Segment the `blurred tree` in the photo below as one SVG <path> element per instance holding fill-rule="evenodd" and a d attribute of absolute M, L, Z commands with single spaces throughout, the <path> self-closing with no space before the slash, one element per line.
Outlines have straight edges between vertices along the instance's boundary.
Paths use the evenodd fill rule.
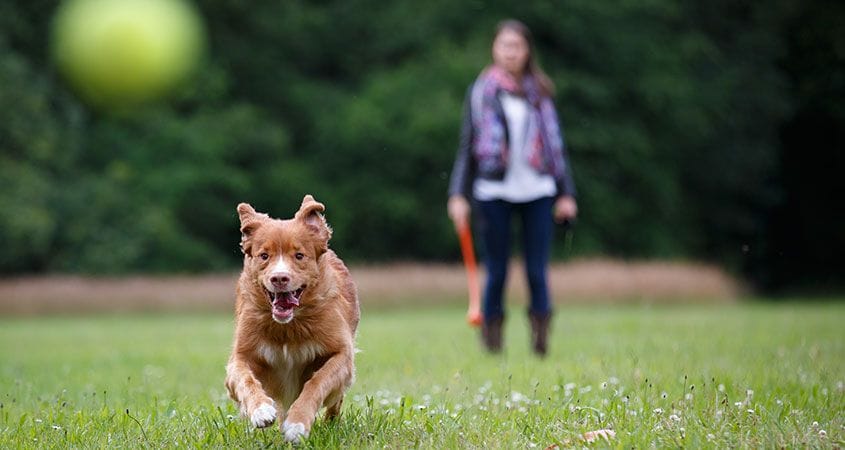
<path fill-rule="evenodd" d="M 841 211 L 824 203 L 837 186 L 842 122 L 842 8 L 833 2 L 785 0 L 764 4 L 749 1 L 553 2 L 377 2 L 370 0 L 303 2 L 207 0 L 199 3 L 210 33 L 210 53 L 196 79 L 167 104 L 150 105 L 126 116 L 104 116 L 86 109 L 57 79 L 47 56 L 47 32 L 56 1 L 6 2 L 0 5 L 0 246 L 0 272 L 72 271 L 76 272 L 177 271 L 217 270 L 238 265 L 236 203 L 246 201 L 276 216 L 290 217 L 306 192 L 325 202 L 336 249 L 350 260 L 458 259 L 458 249 L 444 210 L 446 183 L 456 148 L 464 91 L 488 61 L 494 23 L 510 15 L 524 20 L 534 31 L 541 62 L 557 83 L 557 98 L 580 194 L 581 218 L 571 254 L 559 242 L 555 255 L 609 255 L 627 258 L 706 258 L 771 285 L 800 265 L 808 278 L 843 244 Z M 809 182 L 824 173 L 827 184 Z M 815 156 L 800 152 L 810 142 Z M 826 274 L 842 274 L 841 264 Z"/>
<path fill-rule="evenodd" d="M 782 161 L 779 180 L 784 192 L 784 200 L 771 217 L 771 228 L 766 236 L 769 246 L 754 267 L 754 276 L 770 289 L 807 288 L 820 291 L 845 286 L 845 264 L 841 256 L 845 251 L 845 212 L 836 193 L 845 191 L 845 177 L 841 176 L 845 168 L 845 5 L 835 1 L 820 0 L 798 4 L 786 23 L 787 50 L 780 62 L 788 78 L 793 104 L 793 113 L 781 127 Z"/>
<path fill-rule="evenodd" d="M 55 238 L 60 231 L 62 219 L 55 209 L 63 181 L 72 177 L 79 157 L 79 130 L 81 126 L 81 108 L 59 90 L 55 89 L 48 77 L 7 46 L 4 39 L 0 36 L 0 129 L 0 249 L 0 270 L 8 272 L 28 272 L 45 270 L 49 265 Z"/>

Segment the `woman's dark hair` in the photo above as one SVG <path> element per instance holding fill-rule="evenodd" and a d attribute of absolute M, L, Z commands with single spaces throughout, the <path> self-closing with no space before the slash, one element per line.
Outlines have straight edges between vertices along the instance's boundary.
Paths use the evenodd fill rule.
<path fill-rule="evenodd" d="M 529 49 L 529 53 L 525 71 L 535 77 L 540 88 L 542 94 L 550 97 L 554 96 L 555 90 L 554 84 L 547 74 L 543 71 L 536 59 L 532 34 L 529 28 L 521 21 L 514 19 L 507 19 L 498 23 L 494 36 L 494 40 L 498 37 L 500 33 L 506 30 L 510 30 L 516 32 L 524 38 L 528 44 Z"/>

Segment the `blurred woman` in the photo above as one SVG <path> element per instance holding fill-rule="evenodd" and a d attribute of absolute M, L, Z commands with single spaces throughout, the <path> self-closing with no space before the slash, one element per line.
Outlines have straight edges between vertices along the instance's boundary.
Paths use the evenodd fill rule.
<path fill-rule="evenodd" d="M 575 189 L 559 123 L 553 102 L 554 85 L 534 58 L 530 30 L 518 20 L 505 20 L 497 26 L 492 46 L 492 64 L 484 69 L 468 90 L 458 151 L 451 175 L 447 208 L 449 216 L 458 230 L 469 225 L 472 205 L 480 222 L 476 228 L 482 238 L 488 275 L 483 300 L 482 342 L 489 352 L 500 352 L 502 345 L 502 329 L 505 316 L 503 297 L 511 245 L 511 221 L 513 215 L 520 219 L 526 273 L 530 290 L 528 313 L 532 331 L 532 350 L 539 355 L 545 355 L 552 307 L 548 292 L 547 271 L 554 221 L 562 222 L 574 219 L 577 213 Z"/>

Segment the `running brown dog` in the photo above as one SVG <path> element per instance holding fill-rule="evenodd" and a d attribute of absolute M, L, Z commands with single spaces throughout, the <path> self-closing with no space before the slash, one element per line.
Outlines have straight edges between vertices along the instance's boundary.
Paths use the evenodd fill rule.
<path fill-rule="evenodd" d="M 227 367 L 226 386 L 231 397 L 255 428 L 269 427 L 278 417 L 285 440 L 297 443 L 308 437 L 318 411 L 326 406 L 325 418 L 335 418 L 340 412 L 344 394 L 354 379 L 355 336 L 359 318 L 359 305 L 355 286 L 345 265 L 327 245 L 332 233 L 322 214 L 326 207 L 307 194 L 293 219 L 279 220 L 255 211 L 249 204 L 242 203 L 236 208 L 240 219 L 241 246 L 244 256 L 243 269 L 237 284 L 236 321 L 233 349 Z"/>

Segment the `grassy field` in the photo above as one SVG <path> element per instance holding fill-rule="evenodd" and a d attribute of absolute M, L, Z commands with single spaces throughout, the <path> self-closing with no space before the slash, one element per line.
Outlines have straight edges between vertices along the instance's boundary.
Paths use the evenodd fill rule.
<path fill-rule="evenodd" d="M 593 445 L 622 448 L 671 447 L 809 447 L 841 448 L 845 442 L 845 302 L 810 305 L 800 303 L 674 306 L 575 306 L 558 308 L 549 358 L 540 361 L 529 353 L 525 317 L 514 308 L 506 329 L 506 354 L 496 357 L 480 353 L 475 332 L 463 323 L 463 311 L 453 308 L 364 310 L 359 334 L 358 379 L 348 394 L 341 419 L 330 424 L 319 420 L 304 448 L 522 448 L 584 445 L 579 436 L 588 430 L 615 429 L 616 438 Z M 232 332 L 231 315 L 134 315 L 0 319 L 0 448 L 219 447 L 252 448 L 284 446 L 277 427 L 253 432 L 226 396 L 222 380 Z"/>

